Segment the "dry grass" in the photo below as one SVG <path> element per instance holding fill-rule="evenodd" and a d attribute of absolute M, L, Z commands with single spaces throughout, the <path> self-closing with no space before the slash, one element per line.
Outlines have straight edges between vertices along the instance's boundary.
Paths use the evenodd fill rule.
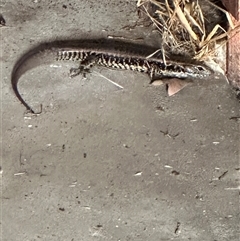
<path fill-rule="evenodd" d="M 204 12 L 199 4 L 198 0 L 167 0 L 163 1 L 155 0 L 138 0 L 137 6 L 149 17 L 160 33 L 162 40 L 162 48 L 175 54 L 181 54 L 188 55 L 199 61 L 204 61 L 210 58 L 213 59 L 216 57 L 216 44 L 224 45 L 228 39 L 240 30 L 240 25 L 236 26 L 235 27 L 228 12 L 209 1 L 207 2 L 214 8 L 216 8 L 225 14 L 228 22 L 229 27 L 228 31 L 224 30 L 218 23 L 208 32 L 206 27 Z"/>

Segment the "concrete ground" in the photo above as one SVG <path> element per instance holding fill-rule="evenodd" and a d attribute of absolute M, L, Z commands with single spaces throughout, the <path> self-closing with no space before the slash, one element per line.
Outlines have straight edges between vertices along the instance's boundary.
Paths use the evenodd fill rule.
<path fill-rule="evenodd" d="M 239 117 L 239 102 L 222 76 L 211 77 L 207 80 L 200 80 L 186 87 L 175 96 L 168 97 L 164 87 L 148 86 L 149 78 L 143 74 L 126 71 L 116 71 L 97 67 L 85 80 L 80 76 L 73 79 L 68 78 L 69 65 L 54 70 L 48 66 L 42 66 L 26 73 L 21 80 L 20 91 L 28 101 L 36 106 L 43 103 L 43 113 L 38 116 L 24 115 L 25 109 L 19 102 L 13 93 L 10 82 L 11 71 L 18 58 L 27 50 L 38 43 L 54 39 L 112 37 L 124 38 L 129 41 L 145 43 L 156 46 L 158 42 L 157 35 L 148 28 L 144 28 L 138 20 L 135 1 L 104 0 L 100 1 L 88 0 L 29 1 L 3 0 L 0 4 L 2 14 L 6 21 L 6 27 L 1 27 L 1 48 L 2 146 L 2 163 L 1 167 L 2 183 L 2 216 L 1 221 L 2 241 L 65 240 L 63 241 L 118 240 L 157 241 L 161 240 L 228 241 L 239 241 Z M 120 89 L 103 78 L 100 74 L 116 82 L 125 88 Z"/>

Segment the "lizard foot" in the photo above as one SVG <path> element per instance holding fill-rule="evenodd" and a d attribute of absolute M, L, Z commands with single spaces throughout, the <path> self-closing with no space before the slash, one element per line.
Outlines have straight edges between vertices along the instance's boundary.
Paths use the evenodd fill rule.
<path fill-rule="evenodd" d="M 79 75 L 80 74 L 82 74 L 84 78 L 86 78 L 86 74 L 91 72 L 90 71 L 90 70 L 84 66 L 80 66 L 77 68 L 71 68 L 70 70 L 69 77 L 72 78 Z"/>

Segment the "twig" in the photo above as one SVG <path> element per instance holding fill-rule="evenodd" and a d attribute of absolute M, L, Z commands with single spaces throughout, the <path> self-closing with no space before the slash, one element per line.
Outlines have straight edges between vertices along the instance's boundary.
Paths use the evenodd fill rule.
<path fill-rule="evenodd" d="M 95 71 L 92 72 L 103 78 L 107 80 L 111 83 L 120 88 L 121 89 L 125 88 L 124 87 L 111 80 L 103 75 Z"/>

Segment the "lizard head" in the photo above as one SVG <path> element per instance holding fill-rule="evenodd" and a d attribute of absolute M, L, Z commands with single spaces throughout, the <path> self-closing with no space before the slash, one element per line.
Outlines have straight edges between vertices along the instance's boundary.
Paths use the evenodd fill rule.
<path fill-rule="evenodd" d="M 184 66 L 184 70 L 189 77 L 200 78 L 205 78 L 212 74 L 211 70 L 208 68 L 204 66 L 200 65 L 186 65 L 188 66 Z"/>
<path fill-rule="evenodd" d="M 212 73 L 209 68 L 206 67 L 202 65 L 189 64 L 177 63 L 172 64 L 172 63 L 162 66 L 162 62 L 160 66 L 161 67 L 156 68 L 155 71 L 155 78 L 158 77 L 178 78 L 182 79 L 189 78 L 204 78 L 208 77 Z"/>

